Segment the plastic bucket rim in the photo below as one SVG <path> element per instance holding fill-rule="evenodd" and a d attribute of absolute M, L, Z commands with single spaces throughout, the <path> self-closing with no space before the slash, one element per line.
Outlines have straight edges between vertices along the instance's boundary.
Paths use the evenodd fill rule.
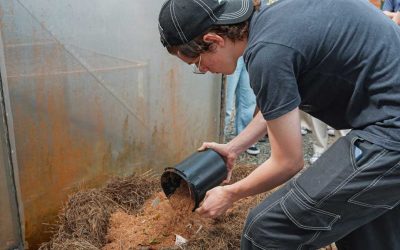
<path fill-rule="evenodd" d="M 177 175 L 182 179 L 188 184 L 190 197 L 191 197 L 191 199 L 193 194 L 193 199 L 195 203 L 193 208 L 192 211 L 193 212 L 198 208 L 199 204 L 199 200 L 198 193 L 194 190 L 196 190 L 194 185 L 185 174 L 181 171 L 177 169 L 172 167 L 169 167 L 164 169 L 164 173 L 161 175 L 163 175 L 166 173 L 172 173 Z"/>

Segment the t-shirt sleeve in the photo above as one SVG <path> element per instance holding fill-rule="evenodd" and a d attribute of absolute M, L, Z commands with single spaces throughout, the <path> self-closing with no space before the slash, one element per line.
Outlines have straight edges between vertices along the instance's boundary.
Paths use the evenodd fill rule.
<path fill-rule="evenodd" d="M 253 90 L 256 96 L 257 104 L 266 120 L 273 120 L 291 111 L 300 105 L 301 101 L 297 83 L 297 78 L 299 74 L 301 62 L 303 59 L 302 55 L 294 49 L 278 44 L 263 43 L 254 47 L 245 53 L 245 57 L 250 78 L 250 82 Z"/>
<path fill-rule="evenodd" d="M 385 0 L 383 5 L 382 8 L 383 11 L 388 11 L 393 12 L 394 10 L 394 4 L 393 0 Z"/>

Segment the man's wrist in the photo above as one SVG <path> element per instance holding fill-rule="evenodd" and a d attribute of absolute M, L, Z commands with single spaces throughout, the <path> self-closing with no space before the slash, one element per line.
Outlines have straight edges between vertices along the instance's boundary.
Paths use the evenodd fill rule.
<path fill-rule="evenodd" d="M 241 154 L 246 149 L 242 149 L 236 145 L 235 145 L 234 141 L 236 140 L 233 140 L 227 143 L 227 147 L 229 154 L 233 154 L 237 156 Z"/>
<path fill-rule="evenodd" d="M 230 196 L 233 203 L 241 199 L 242 197 L 243 199 L 242 194 L 238 188 L 237 185 L 233 184 L 232 185 L 228 185 L 224 186 L 223 187 Z"/>

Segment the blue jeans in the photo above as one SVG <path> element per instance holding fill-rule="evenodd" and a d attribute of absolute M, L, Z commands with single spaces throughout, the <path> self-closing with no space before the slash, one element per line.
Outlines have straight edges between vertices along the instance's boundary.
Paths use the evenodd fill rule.
<path fill-rule="evenodd" d="M 229 125 L 232 115 L 233 105 L 235 100 L 235 108 L 236 112 L 235 117 L 235 126 L 236 134 L 238 134 L 246 127 L 253 117 L 253 113 L 255 109 L 256 101 L 255 96 L 250 86 L 249 77 L 248 73 L 246 70 L 242 56 L 237 61 L 237 66 L 233 74 L 227 76 L 227 84 L 226 107 L 225 126 Z"/>
<path fill-rule="evenodd" d="M 242 237 L 241 249 L 317 249 L 336 241 L 339 249 L 361 250 L 400 249 L 400 184 L 400 152 L 387 150 L 360 138 L 351 132 L 347 135 L 339 139 L 311 166 L 300 175 L 290 181 L 283 187 L 266 199 L 249 213 Z"/>

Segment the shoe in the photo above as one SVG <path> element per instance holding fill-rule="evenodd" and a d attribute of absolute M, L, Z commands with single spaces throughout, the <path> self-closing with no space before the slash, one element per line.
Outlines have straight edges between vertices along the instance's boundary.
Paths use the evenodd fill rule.
<path fill-rule="evenodd" d="M 305 135 L 309 132 L 308 131 L 307 129 L 302 127 L 301 130 L 301 135 Z"/>
<path fill-rule="evenodd" d="M 333 128 L 329 127 L 328 126 L 327 133 L 329 136 L 335 136 L 335 130 Z"/>
<path fill-rule="evenodd" d="M 268 137 L 268 135 L 264 135 L 266 136 L 261 137 L 261 139 L 259 139 L 259 142 L 266 142 Z"/>
<path fill-rule="evenodd" d="M 314 153 L 313 155 L 309 160 L 310 164 L 314 164 L 318 159 L 321 155 L 320 153 Z"/>
<path fill-rule="evenodd" d="M 260 151 L 255 145 L 253 145 L 247 149 L 246 152 L 251 155 L 257 155 L 261 152 Z"/>

